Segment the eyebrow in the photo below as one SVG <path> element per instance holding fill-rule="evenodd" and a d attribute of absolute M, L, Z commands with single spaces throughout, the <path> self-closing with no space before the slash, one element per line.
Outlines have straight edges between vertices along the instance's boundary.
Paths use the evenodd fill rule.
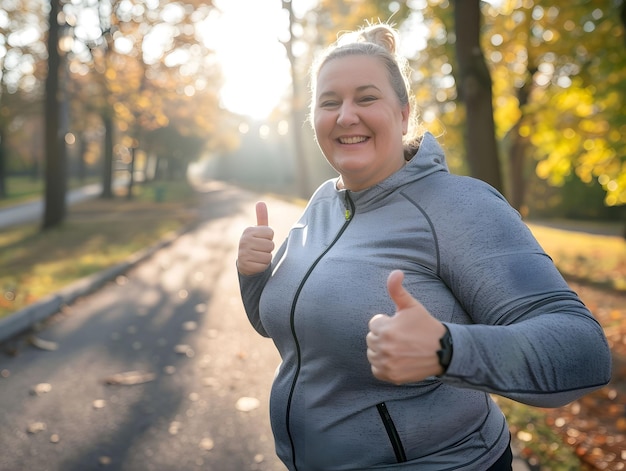
<path fill-rule="evenodd" d="M 357 87 L 356 91 L 360 93 L 365 91 L 371 88 L 371 89 L 375 89 L 376 91 L 381 92 L 381 90 L 376 86 L 372 84 L 367 84 L 369 85 L 364 85 Z M 337 95 L 337 93 L 333 91 L 328 91 L 319 95 L 318 99 L 321 99 L 326 97 L 331 96 Z"/>

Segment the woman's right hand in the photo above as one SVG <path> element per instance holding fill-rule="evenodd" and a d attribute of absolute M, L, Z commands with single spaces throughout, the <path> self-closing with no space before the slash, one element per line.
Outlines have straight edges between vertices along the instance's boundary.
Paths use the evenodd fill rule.
<path fill-rule="evenodd" d="M 237 263 L 238 270 L 242 275 L 251 276 L 265 271 L 271 263 L 274 246 L 273 238 L 275 233 L 268 224 L 268 211 L 265 202 L 257 202 L 256 207 L 257 225 L 246 228 L 242 234 L 239 244 Z"/>

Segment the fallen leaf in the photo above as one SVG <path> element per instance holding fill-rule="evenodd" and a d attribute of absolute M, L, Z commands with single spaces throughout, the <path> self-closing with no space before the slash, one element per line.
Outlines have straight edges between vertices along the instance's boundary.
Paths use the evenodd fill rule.
<path fill-rule="evenodd" d="M 214 441 L 210 438 L 204 438 L 200 441 L 199 445 L 202 450 L 209 451 L 213 449 L 214 447 Z"/>
<path fill-rule="evenodd" d="M 118 373 L 108 377 L 103 381 L 107 384 L 116 385 L 133 385 L 140 384 L 152 381 L 157 377 L 154 373 L 135 371 L 127 371 L 129 372 Z"/>
<path fill-rule="evenodd" d="M 182 424 L 181 423 L 177 421 L 172 421 L 174 422 L 171 422 L 169 427 L 168 430 L 171 435 L 176 435 L 179 431 L 182 426 Z"/>
<path fill-rule="evenodd" d="M 30 343 L 37 348 L 48 351 L 54 351 L 58 349 L 58 343 L 51 341 L 42 339 L 38 337 L 32 336 L 30 339 Z"/>
<path fill-rule="evenodd" d="M 188 322 L 184 322 L 182 326 L 183 330 L 188 331 L 192 331 L 196 330 L 198 325 L 197 322 L 193 321 L 186 321 Z"/>
<path fill-rule="evenodd" d="M 38 421 L 39 422 L 34 422 L 28 425 L 27 432 L 31 434 L 35 434 L 42 431 L 46 430 L 46 424 Z"/>
<path fill-rule="evenodd" d="M 106 405 L 106 401 L 102 399 L 96 399 L 98 400 L 94 400 L 92 404 L 94 409 L 101 409 L 105 407 Z"/>
<path fill-rule="evenodd" d="M 128 278 L 125 276 L 121 275 L 116 277 L 115 281 L 118 286 L 123 286 L 128 282 Z"/>
<path fill-rule="evenodd" d="M 261 402 L 256 398 L 250 397 L 242 397 L 238 399 L 236 405 L 236 409 L 243 412 L 249 412 L 259 407 Z"/>
<path fill-rule="evenodd" d="M 32 395 L 35 395 L 40 396 L 51 391 L 51 385 L 48 383 L 40 383 L 36 385 L 30 391 Z"/>
<path fill-rule="evenodd" d="M 174 347 L 174 351 L 178 354 L 184 355 L 190 358 L 194 356 L 194 350 L 188 345 L 183 344 L 179 344 Z"/>

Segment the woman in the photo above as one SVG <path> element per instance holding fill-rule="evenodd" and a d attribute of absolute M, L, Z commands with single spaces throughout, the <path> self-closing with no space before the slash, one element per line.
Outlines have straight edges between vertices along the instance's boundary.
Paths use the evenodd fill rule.
<path fill-rule="evenodd" d="M 274 244 L 265 204 L 257 204 L 257 226 L 247 228 L 241 237 L 237 262 L 243 302 L 252 325 L 262 335 L 273 338 L 282 359 L 271 393 L 271 420 L 278 455 L 290 470 L 511 470 L 510 436 L 505 418 L 489 394 L 497 394 L 540 407 L 558 407 L 608 383 L 610 376 L 610 353 L 601 327 L 567 284 L 516 213 L 496 190 L 479 180 L 449 174 L 442 151 L 432 134 L 417 134 L 404 61 L 396 57 L 396 31 L 380 23 L 341 38 L 323 54 L 312 71 L 311 117 L 318 145 L 340 177 L 322 184 L 272 260 Z"/>

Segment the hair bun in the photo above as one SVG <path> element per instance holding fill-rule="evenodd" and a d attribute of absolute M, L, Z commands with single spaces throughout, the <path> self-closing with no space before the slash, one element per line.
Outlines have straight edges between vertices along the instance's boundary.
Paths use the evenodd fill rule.
<path fill-rule="evenodd" d="M 397 34 L 393 28 L 389 25 L 384 23 L 378 23 L 365 26 L 358 30 L 342 34 L 337 41 L 337 46 L 341 46 L 353 43 L 371 43 L 380 46 L 395 57 L 398 41 Z"/>
<path fill-rule="evenodd" d="M 395 31 L 385 24 L 376 24 L 364 28 L 360 33 L 364 40 L 378 45 L 384 48 L 393 55 L 395 55 L 397 46 L 397 39 Z"/>

